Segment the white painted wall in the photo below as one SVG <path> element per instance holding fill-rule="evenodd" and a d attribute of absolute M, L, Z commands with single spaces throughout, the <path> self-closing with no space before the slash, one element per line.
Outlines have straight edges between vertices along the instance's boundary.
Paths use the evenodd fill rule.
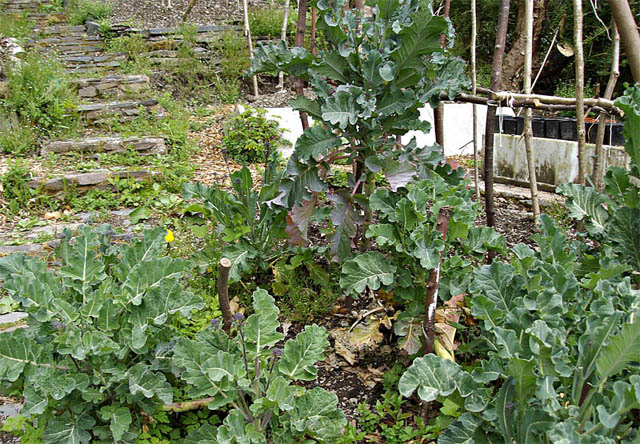
<path fill-rule="evenodd" d="M 444 135 L 445 155 L 449 156 L 459 154 L 473 154 L 472 104 L 444 103 Z M 285 129 L 284 137 L 291 142 L 292 147 L 281 150 L 281 154 L 286 158 L 292 154 L 296 139 L 302 134 L 302 128 L 298 112 L 290 108 L 266 108 L 267 116 L 279 122 L 280 126 Z M 433 127 L 434 119 L 432 107 L 427 106 L 420 109 L 420 120 L 431 122 L 432 127 L 430 132 L 412 131 L 406 134 L 402 139 L 403 143 L 407 143 L 415 136 L 419 146 L 431 145 L 435 143 L 435 132 Z M 483 105 L 477 105 L 478 113 L 478 135 L 480 143 L 483 141 L 487 108 Z M 509 108 L 498 108 L 503 114 L 513 116 L 513 110 Z"/>

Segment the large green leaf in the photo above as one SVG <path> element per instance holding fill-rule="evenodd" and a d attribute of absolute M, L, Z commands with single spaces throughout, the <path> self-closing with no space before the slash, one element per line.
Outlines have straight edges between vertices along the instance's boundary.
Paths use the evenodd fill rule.
<path fill-rule="evenodd" d="M 640 361 L 640 318 L 635 318 L 634 322 L 625 324 L 620 332 L 616 335 L 611 337 L 609 344 L 603 349 L 596 361 L 596 366 L 598 374 L 603 378 L 607 378 L 616 374 L 625 368 L 630 363 L 636 361 Z"/>
<path fill-rule="evenodd" d="M 255 430 L 255 426 L 247 421 L 239 410 L 235 409 L 230 411 L 226 418 L 223 420 L 223 425 L 218 428 L 217 439 L 216 444 L 262 444 L 267 441 L 262 433 Z"/>
<path fill-rule="evenodd" d="M 333 134 L 330 129 L 320 126 L 315 126 L 307 129 L 296 141 L 295 149 L 299 159 L 306 161 L 312 158 L 316 159 L 325 154 L 331 149 L 342 145 L 342 140 Z"/>
<path fill-rule="evenodd" d="M 474 436 L 478 428 L 482 422 L 482 420 L 470 413 L 464 413 L 449 425 L 439 437 L 437 443 L 440 444 L 475 444 Z"/>
<path fill-rule="evenodd" d="M 399 88 L 409 87 L 420 81 L 424 70 L 423 66 L 422 57 L 434 52 L 442 51 L 440 43 L 440 35 L 447 30 L 448 26 L 446 20 L 442 17 L 437 17 L 433 16 L 430 10 L 430 6 L 425 3 L 425 7 L 421 7 L 419 11 L 412 16 L 413 24 L 409 27 L 403 29 L 398 36 L 402 43 L 391 55 L 396 64 L 396 77 L 394 81 L 395 86 Z"/>
<path fill-rule="evenodd" d="M 247 344 L 246 343 L 248 358 L 252 361 L 257 356 L 262 353 L 264 349 L 273 345 L 283 339 L 283 335 L 276 330 L 280 325 L 278 321 L 278 316 L 279 310 L 275 304 L 275 300 L 264 289 L 258 289 L 253 294 L 253 301 L 254 313 L 247 320 L 243 329 Z"/>
<path fill-rule="evenodd" d="M 231 282 L 237 282 L 242 279 L 242 275 L 248 273 L 251 269 L 251 260 L 257 256 L 257 252 L 247 244 L 242 242 L 240 242 L 229 246 L 224 249 L 223 256 L 231 261 L 231 268 L 229 274 L 229 278 Z"/>
<path fill-rule="evenodd" d="M 129 389 L 132 395 L 141 394 L 146 398 L 151 398 L 156 397 L 161 401 L 167 404 L 171 403 L 173 398 L 173 391 L 171 385 L 166 381 L 166 377 L 161 373 L 151 371 L 150 367 L 140 362 L 128 370 L 129 381 Z"/>
<path fill-rule="evenodd" d="M 255 48 L 252 60 L 252 65 L 247 75 L 251 76 L 256 74 L 265 73 L 277 75 L 281 70 L 297 77 L 307 78 L 307 72 L 311 65 L 313 56 L 303 48 L 298 47 L 289 49 L 284 39 L 276 43 L 260 44 Z"/>
<path fill-rule="evenodd" d="M 335 80 L 343 84 L 350 82 L 344 72 L 348 72 L 345 60 L 337 52 L 331 52 L 321 60 L 314 63 L 314 71 L 319 74 L 329 79 Z"/>
<path fill-rule="evenodd" d="M 632 169 L 633 173 L 636 177 L 640 177 L 640 89 L 637 85 L 633 85 L 625 91 L 624 95 L 616 100 L 615 104 L 624 111 L 625 117 L 625 124 L 624 128 L 625 138 L 625 149 L 631 158 L 632 162 Z"/>
<path fill-rule="evenodd" d="M 631 265 L 636 271 L 640 271 L 640 209 L 634 208 L 623 207 L 616 210 L 611 223 L 611 229 L 609 232 L 609 240 L 614 242 L 614 250 L 621 255 L 622 261 Z"/>
<path fill-rule="evenodd" d="M 295 406 L 296 400 L 295 394 L 301 389 L 290 384 L 288 380 L 281 376 L 278 376 L 272 380 L 266 393 L 267 399 L 277 404 L 278 408 L 284 411 L 292 410 Z"/>
<path fill-rule="evenodd" d="M 514 274 L 515 270 L 511 265 L 505 264 L 497 261 L 489 266 L 482 266 L 474 272 L 474 279 L 471 284 L 469 290 L 474 296 L 472 300 L 472 314 L 477 317 L 485 320 L 485 325 L 487 329 L 492 330 L 496 325 L 500 325 L 511 310 L 514 300 L 523 294 L 523 278 Z"/>
<path fill-rule="evenodd" d="M 95 423 L 95 420 L 89 416 L 83 415 L 78 418 L 71 417 L 67 412 L 64 415 L 51 418 L 48 422 L 42 439 L 44 444 L 79 444 L 88 443 L 91 439 L 91 435 L 89 432 Z"/>
<path fill-rule="evenodd" d="M 13 332 L 0 334 L 0 379 L 5 379 L 11 382 L 15 381 L 23 372 L 26 365 L 45 366 L 49 366 L 53 365 L 52 358 L 47 346 L 38 343 L 27 337 L 23 329 L 18 329 Z"/>
<path fill-rule="evenodd" d="M 585 226 L 591 234 L 598 234 L 604 232 L 609 215 L 604 206 L 608 201 L 605 196 L 592 188 L 576 184 L 562 184 L 557 188 L 557 192 L 567 197 L 566 206 L 569 211 L 569 215 L 577 220 L 581 220 L 585 219 Z"/>
<path fill-rule="evenodd" d="M 336 194 L 331 194 L 326 197 L 335 204 L 330 214 L 331 220 L 335 228 L 334 234 L 331 238 L 331 246 L 330 253 L 333 258 L 343 259 L 348 256 L 351 250 L 351 239 L 357 234 L 357 225 L 361 220 L 354 207 L 353 196 L 347 191 Z"/>
<path fill-rule="evenodd" d="M 367 286 L 375 291 L 382 285 L 389 285 L 393 283 L 396 266 L 389 261 L 379 252 L 365 252 L 346 262 L 343 266 L 340 281 L 341 287 L 350 293 L 357 294 L 361 294 Z"/>
<path fill-rule="evenodd" d="M 291 413 L 291 422 L 293 426 L 297 431 L 306 433 L 311 437 L 316 437 L 327 442 L 335 442 L 343 433 L 343 429 L 346 425 L 346 419 L 343 412 L 338 407 L 338 399 L 336 395 L 319 387 L 308 391 L 297 400 L 295 409 Z"/>
<path fill-rule="evenodd" d="M 204 424 L 197 429 L 188 434 L 187 438 L 185 438 L 184 444 L 218 444 L 217 435 L 218 431 L 217 427 L 207 423 L 208 424 Z"/>
<path fill-rule="evenodd" d="M 159 287 L 166 281 L 178 282 L 182 276 L 183 272 L 188 268 L 189 263 L 182 260 L 177 260 L 167 257 L 156 258 L 156 257 L 138 263 L 131 268 L 123 284 L 123 292 L 127 298 L 125 302 L 135 305 L 140 305 L 146 292 Z"/>
<path fill-rule="evenodd" d="M 115 440 L 115 441 L 119 441 L 132 423 L 132 417 L 130 411 L 127 407 L 120 407 L 116 405 L 109 405 L 101 408 L 99 412 L 101 418 L 105 421 L 109 421 L 109 426 Z"/>
<path fill-rule="evenodd" d="M 356 102 L 357 97 L 360 95 L 360 91 L 353 88 L 338 88 L 333 96 L 329 97 L 326 102 L 322 107 L 322 119 L 330 123 L 339 127 L 344 130 L 349 125 L 354 125 L 358 120 L 359 111 Z"/>
<path fill-rule="evenodd" d="M 309 326 L 294 339 L 286 342 L 283 355 L 278 366 L 279 371 L 290 379 L 311 381 L 317 377 L 317 370 L 314 364 L 318 361 L 322 360 L 324 356 L 324 350 L 329 344 L 327 338 L 327 333 L 325 329 L 314 324 Z"/>
<path fill-rule="evenodd" d="M 423 401 L 428 402 L 436 400 L 440 396 L 447 396 L 453 393 L 457 387 L 456 383 L 461 376 L 461 370 L 458 365 L 448 360 L 443 359 L 434 354 L 430 354 L 423 357 L 415 359 L 412 364 L 399 380 L 398 389 L 401 395 L 408 397 L 416 390 L 418 395 Z"/>

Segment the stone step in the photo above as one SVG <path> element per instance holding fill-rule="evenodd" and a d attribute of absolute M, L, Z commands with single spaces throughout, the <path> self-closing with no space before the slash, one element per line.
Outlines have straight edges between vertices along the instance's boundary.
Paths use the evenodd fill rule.
<path fill-rule="evenodd" d="M 103 170 L 97 170 L 92 172 L 82 173 L 70 173 L 63 176 L 47 179 L 40 180 L 36 179 L 29 182 L 29 186 L 34 189 L 38 189 L 45 192 L 54 193 L 62 191 L 71 186 L 76 188 L 77 191 L 83 192 L 93 188 L 107 188 L 111 186 L 110 180 L 115 178 L 124 179 L 133 179 L 137 182 L 147 180 L 160 174 L 159 172 L 150 170 L 119 170 L 115 171 Z"/>
<path fill-rule="evenodd" d="M 95 75 L 102 72 L 109 71 L 114 68 L 118 68 L 121 66 L 121 62 L 117 61 L 107 62 L 95 63 L 91 65 L 83 66 L 70 67 L 65 69 L 64 72 L 67 74 L 80 74 Z"/>
<path fill-rule="evenodd" d="M 67 69 L 71 69 L 79 67 L 103 66 L 106 63 L 118 62 L 119 67 L 120 62 L 126 60 L 126 54 L 120 53 L 112 53 L 114 54 L 94 55 L 64 55 L 60 58 Z"/>
<path fill-rule="evenodd" d="M 92 104 L 79 105 L 76 110 L 82 113 L 84 118 L 90 121 L 95 121 L 98 119 L 105 118 L 111 115 L 134 118 L 139 115 L 140 107 L 145 108 L 148 112 L 153 113 L 158 117 L 164 117 L 164 110 L 159 105 L 157 100 L 150 99 L 148 100 L 100 103 Z"/>
<path fill-rule="evenodd" d="M 147 75 L 113 75 L 100 78 L 89 78 L 72 80 L 72 84 L 77 88 L 77 92 L 80 97 L 93 99 L 107 96 L 112 97 L 120 97 L 128 93 L 138 93 L 150 87 L 149 78 Z"/>
<path fill-rule="evenodd" d="M 167 36 L 181 37 L 183 34 L 180 28 L 176 27 L 168 27 L 148 28 L 148 29 L 132 27 L 125 24 L 115 24 L 110 27 L 110 35 L 115 36 L 135 34 L 144 36 L 148 38 Z M 242 27 L 238 26 L 222 25 L 199 25 L 197 28 L 197 34 L 219 34 L 227 30 L 234 30 L 242 33 Z"/>
<path fill-rule="evenodd" d="M 25 244 L 21 245 L 0 245 L 0 256 L 5 256 L 11 254 L 24 253 L 22 254 L 34 255 L 38 254 L 43 251 L 44 247 L 42 244 Z"/>
<path fill-rule="evenodd" d="M 55 36 L 72 37 L 81 37 L 86 35 L 86 29 L 85 25 L 56 25 L 52 26 L 46 26 L 39 28 L 34 28 L 34 31 L 38 33 L 40 36 L 47 37 Z"/>
<path fill-rule="evenodd" d="M 28 314 L 23 312 L 12 312 L 0 316 L 0 333 L 8 333 L 15 330 L 19 328 L 24 328 L 26 325 L 26 319 L 28 316 Z"/>
<path fill-rule="evenodd" d="M 44 156 L 50 153 L 62 154 L 71 152 L 92 153 L 113 153 L 124 152 L 131 148 L 142 155 L 162 154 L 166 153 L 167 149 L 165 139 L 160 137 L 133 137 L 129 138 L 109 137 L 98 137 L 75 141 L 58 141 L 50 142 L 41 149 L 41 155 Z"/>

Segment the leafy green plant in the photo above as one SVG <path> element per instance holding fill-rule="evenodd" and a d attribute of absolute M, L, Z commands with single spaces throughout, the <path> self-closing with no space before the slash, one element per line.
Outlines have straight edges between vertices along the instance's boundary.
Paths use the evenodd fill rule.
<path fill-rule="evenodd" d="M 48 58 L 34 51 L 30 51 L 26 55 L 23 62 L 18 66 L 14 65 L 9 67 L 8 74 L 8 95 L 6 99 L 0 102 L 0 106 L 7 115 L 16 115 L 20 124 L 33 127 L 37 135 L 48 135 L 67 131 L 73 127 L 77 120 L 74 111 L 72 89 L 64 73 L 62 63 L 52 58 Z"/>
<path fill-rule="evenodd" d="M 16 214 L 22 208 L 26 207 L 33 196 L 34 192 L 28 185 L 29 170 L 27 169 L 26 162 L 17 159 L 13 161 L 9 161 L 9 168 L 0 178 L 0 182 L 2 194 L 8 205 L 8 209 L 11 213 Z"/>
<path fill-rule="evenodd" d="M 222 33 L 218 42 L 215 48 L 216 53 L 220 61 L 218 66 L 217 79 L 213 82 L 218 100 L 224 103 L 236 103 L 240 95 L 243 74 L 250 64 L 247 43 L 238 32 L 227 30 Z"/>
<path fill-rule="evenodd" d="M 194 340 L 180 339 L 174 348 L 173 363 L 183 369 L 181 377 L 189 386 L 189 396 L 203 399 L 211 410 L 218 410 L 229 405 L 231 409 L 220 427 L 204 425 L 186 439 L 190 443 L 260 443 L 269 442 L 285 444 L 295 442 L 333 442 L 342 435 L 346 422 L 343 412 L 337 406 L 337 396 L 319 387 L 308 390 L 298 385 L 292 385 L 296 381 L 314 381 L 318 375 L 314 362 L 322 360 L 328 343 L 326 330 L 314 324 L 306 327 L 297 337 L 286 342 L 283 349 L 274 346 L 285 337 L 279 331 L 278 310 L 272 297 L 265 290 L 258 290 L 252 294 L 254 313 L 245 320 L 238 312 L 234 317 L 235 336 L 229 336 L 222 330 L 222 322 L 218 319 L 212 320 L 212 327 L 197 334 Z"/>
<path fill-rule="evenodd" d="M 266 169 L 262 187 L 258 190 L 254 185 L 250 170 L 245 167 L 231 175 L 233 194 L 218 187 L 208 187 L 198 183 L 186 183 L 183 187 L 183 196 L 185 200 L 196 199 L 197 202 L 187 206 L 184 212 L 201 213 L 207 218 L 214 221 L 217 226 L 217 235 L 229 244 L 223 250 L 223 256 L 231 260 L 230 281 L 239 281 L 242 275 L 252 270 L 254 266 L 264 267 L 281 253 L 278 247 L 280 241 L 285 237 L 286 211 L 269 203 L 278 195 L 278 186 L 283 172 L 275 171 L 275 165 L 271 164 Z"/>
<path fill-rule="evenodd" d="M 87 20 L 97 21 L 103 19 L 108 18 L 112 11 L 113 5 L 110 1 L 98 0 L 71 0 L 69 7 L 69 23 L 73 25 L 80 25 L 85 24 Z"/>
<path fill-rule="evenodd" d="M 575 184 L 561 184 L 557 191 L 567 197 L 565 204 L 569 212 L 569 216 L 577 220 L 582 220 L 589 236 L 598 241 L 601 251 L 596 254 L 604 253 L 611 256 L 616 256 L 621 262 L 637 272 L 640 272 L 640 188 L 637 184 L 637 180 L 640 176 L 640 87 L 634 86 L 626 91 L 625 95 L 618 99 L 615 104 L 625 111 L 625 149 L 631 159 L 631 170 L 627 171 L 618 167 L 611 167 L 604 178 L 605 190 L 601 192 L 593 188 Z"/>
<path fill-rule="evenodd" d="M 288 143 L 282 136 L 284 131 L 279 126 L 277 121 L 265 117 L 266 111 L 259 108 L 248 108 L 240 114 L 230 118 L 224 127 L 224 136 L 222 142 L 223 147 L 227 155 L 234 160 L 242 164 L 249 164 L 259 162 L 269 163 L 278 158 L 277 148 L 287 145 Z"/>
<path fill-rule="evenodd" d="M 38 428 L 43 430 L 42 443 L 128 442 L 134 442 L 146 415 L 152 415 L 160 406 L 173 402 L 173 390 L 167 379 L 170 374 L 170 365 L 166 358 L 175 333 L 169 326 L 175 316 L 186 316 L 203 306 L 201 299 L 182 288 L 181 276 L 191 268 L 189 262 L 163 256 L 166 230 L 159 228 L 144 233 L 143 239 L 126 246 L 111 245 L 108 227 L 94 232 L 84 226 L 73 241 L 65 240 L 55 252 L 61 264 L 50 269 L 42 260 L 22 255 L 13 255 L 0 259 L 0 274 L 4 287 L 29 315 L 28 328 L 0 335 L 0 379 L 3 387 L 18 385 L 25 400 L 22 415 L 37 419 Z"/>
<path fill-rule="evenodd" d="M 440 35 L 448 30 L 446 19 L 433 15 L 429 2 L 373 1 L 371 16 L 361 16 L 357 10 L 344 10 L 347 1 L 319 2 L 317 28 L 326 36 L 327 48 L 314 55 L 301 48 L 289 48 L 285 42 L 258 46 L 249 74 L 286 72 L 309 82 L 316 97 L 314 101 L 302 96 L 291 102 L 294 108 L 307 113 L 321 124 L 307 129 L 297 142 L 288 167 L 288 176 L 280 188 L 284 193 L 279 202 L 291 210 L 290 239 L 297 243 L 305 243 L 308 224 L 316 206 L 323 206 L 320 194 L 327 190 L 327 177 L 334 162 L 345 159 L 354 167 L 349 180 L 351 191 L 327 196 L 332 204 L 332 257 L 342 259 L 349 255 L 352 243 L 366 251 L 367 243 L 362 237 L 372 219 L 369 197 L 376 190 L 375 175 L 383 171 L 393 191 L 413 181 L 425 167 L 433 150 L 417 148 L 414 142 L 404 146 L 397 146 L 395 137 L 413 130 L 428 130 L 428 124 L 420 120 L 418 109 L 426 103 L 437 106 L 440 92 L 446 88 L 451 96 L 464 82 L 464 62 L 441 56 Z"/>
<path fill-rule="evenodd" d="M 404 397 L 415 393 L 425 402 L 446 400 L 459 406 L 461 414 L 438 439 L 438 443 L 528 442 L 600 442 L 604 443 L 633 442 L 638 439 L 638 427 L 633 410 L 640 408 L 640 378 L 638 374 L 640 358 L 640 293 L 621 272 L 625 267 L 611 257 L 599 256 L 587 273 L 583 266 L 585 245 L 578 241 L 571 242 L 548 216 L 541 215 L 541 233 L 534 236 L 536 250 L 522 244 L 515 245 L 510 264 L 497 261 L 474 271 L 468 299 L 473 317 L 481 321 L 480 329 L 490 351 L 470 367 L 466 368 L 432 354 L 416 359 L 399 381 L 399 391 Z"/>
<path fill-rule="evenodd" d="M 28 38 L 32 32 L 33 24 L 26 15 L 19 15 L 3 13 L 0 13 L 0 36 L 21 39 Z"/>

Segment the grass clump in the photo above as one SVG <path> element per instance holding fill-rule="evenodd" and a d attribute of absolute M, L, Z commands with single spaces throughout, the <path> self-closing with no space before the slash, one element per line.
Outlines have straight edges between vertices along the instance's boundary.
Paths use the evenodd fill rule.
<path fill-rule="evenodd" d="M 11 37 L 19 39 L 27 38 L 32 34 L 33 23 L 24 15 L 10 14 L 0 13 L 0 37 Z"/>
<path fill-rule="evenodd" d="M 112 10 L 113 6 L 110 2 L 97 0 L 72 0 L 69 5 L 69 23 L 73 25 L 80 25 L 86 23 L 87 20 L 92 20 L 96 21 L 108 18 Z"/>
<path fill-rule="evenodd" d="M 277 38 L 281 38 L 282 27 L 284 16 L 284 8 L 280 7 L 267 7 L 263 8 L 252 9 L 249 14 L 249 21 L 252 32 L 252 34 L 258 37 Z M 292 35 L 295 31 L 295 18 L 297 15 L 295 11 L 291 11 L 288 17 L 287 30 L 287 36 Z"/>
<path fill-rule="evenodd" d="M 8 75 L 8 85 L 6 97 L 0 100 L 0 109 L 4 116 L 9 116 L 9 125 L 5 123 L 2 137 L 3 143 L 3 151 L 19 154 L 28 151 L 25 144 L 33 141 L 37 138 L 65 133 L 74 128 L 78 120 L 74 110 L 74 98 L 70 84 L 64 72 L 62 64 L 54 59 L 45 57 L 37 52 L 28 52 L 20 65 L 9 66 Z M 22 140 L 16 140 L 17 136 L 26 138 Z M 29 129 L 16 129 L 20 127 L 29 127 Z"/>
<path fill-rule="evenodd" d="M 216 48 L 216 54 L 220 62 L 216 80 L 213 84 L 218 100 L 223 103 L 236 103 L 240 95 L 241 91 L 243 74 L 250 67 L 250 61 L 246 42 L 239 33 L 232 31 L 223 32 Z"/>

